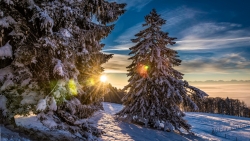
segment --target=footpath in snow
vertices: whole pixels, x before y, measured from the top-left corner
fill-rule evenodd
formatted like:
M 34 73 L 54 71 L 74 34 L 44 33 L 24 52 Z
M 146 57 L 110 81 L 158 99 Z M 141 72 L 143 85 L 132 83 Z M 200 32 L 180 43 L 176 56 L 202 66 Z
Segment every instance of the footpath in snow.
M 250 118 L 232 116 L 217 114 L 201 113 L 191 112 L 187 112 L 185 118 L 188 122 L 188 123 L 192 125 L 192 130 L 196 136 L 188 135 L 180 135 L 176 133 L 171 132 L 167 132 L 146 128 L 141 127 L 136 125 L 123 122 L 115 120 L 115 116 L 114 114 L 121 110 L 123 106 L 119 104 L 109 103 L 105 102 L 103 103 L 104 111 L 99 112 L 93 117 L 90 119 L 95 121 L 98 128 L 103 130 L 105 133 L 101 138 L 102 140 L 107 141 L 113 141 L 117 140 L 122 141 L 178 141 L 184 141 L 188 140 L 193 141 L 193 140 L 200 141 L 206 140 L 221 141 L 250 141 Z
M 196 141 L 203 140 L 207 140 L 205 139 L 197 136 L 187 135 L 180 135 L 176 133 L 170 132 L 164 132 L 164 131 L 145 128 L 132 124 L 119 121 L 116 120 L 114 114 L 121 110 L 122 109 L 122 105 L 118 104 L 103 102 L 104 110 L 104 111 L 97 112 L 94 117 L 91 118 L 91 120 L 96 121 L 96 126 L 100 129 L 101 129 L 106 133 L 100 138 L 105 141 L 179 141 L 198 140 Z

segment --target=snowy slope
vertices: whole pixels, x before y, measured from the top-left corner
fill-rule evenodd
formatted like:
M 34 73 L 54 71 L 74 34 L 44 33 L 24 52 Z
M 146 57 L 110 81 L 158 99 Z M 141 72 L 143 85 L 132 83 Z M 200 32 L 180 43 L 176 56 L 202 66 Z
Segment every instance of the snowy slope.
M 221 140 L 231 140 L 246 141 L 250 141 L 250 118 L 248 118 L 232 116 L 218 114 L 200 113 L 196 113 L 188 112 L 185 119 L 192 125 L 193 132 L 197 133 L 199 137 L 200 136 L 207 137 L 211 139 L 212 138 L 216 137 Z M 211 133 L 214 132 L 213 134 Z
M 232 141 L 250 141 L 250 119 L 246 118 L 231 116 L 215 114 L 201 113 L 191 113 L 193 112 L 186 113 L 185 119 L 193 126 L 192 129 L 196 136 L 188 135 L 185 134 L 183 135 L 171 132 L 167 132 L 146 128 L 141 127 L 133 124 L 123 122 L 116 120 L 114 114 L 121 110 L 123 106 L 119 104 L 110 103 L 104 102 L 103 105 L 105 110 L 96 112 L 94 116 L 89 119 L 88 120 L 101 129 L 105 132 L 100 138 L 100 140 L 107 141 L 189 141 L 194 141 L 192 140 L 201 141 L 206 140 L 227 141 L 231 140 Z M 70 139 L 76 140 L 76 136 L 72 136 L 69 132 L 60 130 L 51 130 L 41 124 L 37 119 L 35 115 L 32 115 L 28 117 L 24 117 L 16 116 L 16 122 L 18 125 L 39 130 L 42 132 L 46 132 L 54 136 L 60 137 L 64 136 L 64 139 Z M 1 126 L 2 133 L 1 134 L 2 136 L 1 141 L 14 140 L 28 140 L 21 137 L 17 134 Z M 211 133 L 214 129 L 214 134 Z

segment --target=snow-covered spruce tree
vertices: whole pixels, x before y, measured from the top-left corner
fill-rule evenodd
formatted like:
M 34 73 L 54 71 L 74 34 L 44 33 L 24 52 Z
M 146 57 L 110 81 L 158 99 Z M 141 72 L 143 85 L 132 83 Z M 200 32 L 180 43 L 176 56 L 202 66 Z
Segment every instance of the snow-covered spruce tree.
M 91 107 L 92 102 L 88 102 L 89 105 L 82 105 L 81 98 L 87 96 L 85 89 L 88 89 L 87 81 L 93 74 L 96 78 L 103 70 L 101 64 L 106 62 L 113 55 L 107 55 L 100 52 L 104 45 L 100 44 L 100 40 L 106 37 L 114 27 L 114 25 L 106 25 L 117 20 L 119 16 L 125 12 L 124 8 L 125 4 L 110 3 L 103 0 L 27 0 L 20 1 L 18 0 L 0 0 L 0 59 L 1 63 L 0 67 L 0 105 L 1 115 L 8 117 L 5 119 L 13 119 L 14 115 L 18 114 L 25 115 L 32 111 L 38 113 L 40 118 L 44 124 L 46 124 L 52 128 L 63 128 L 67 130 L 72 127 L 71 131 L 78 131 L 85 135 L 90 128 L 83 127 L 83 124 L 76 122 L 82 117 L 89 116 L 96 109 Z M 62 121 L 66 121 L 69 126 L 64 126 Z M 91 113 L 84 114 L 87 110 Z M 57 118 L 54 118 L 56 114 Z
M 189 131 L 191 126 L 182 118 L 186 115 L 179 108 L 180 104 L 183 103 L 190 106 L 194 109 L 197 109 L 196 104 L 191 100 L 190 95 L 195 95 L 201 98 L 207 94 L 202 91 L 190 85 L 185 81 L 183 80 L 183 74 L 172 68 L 175 66 L 179 66 L 181 62 L 177 55 L 177 51 L 169 48 L 166 46 L 176 44 L 173 40 L 177 38 L 169 37 L 167 32 L 161 31 L 161 27 L 166 21 L 157 14 L 154 8 L 145 18 L 146 23 L 142 25 L 146 28 L 135 35 L 137 38 L 132 40 L 132 42 L 137 44 L 129 49 L 132 51 L 129 53 L 134 55 L 129 58 L 133 62 L 128 67 L 129 84 L 123 89 L 128 90 L 128 92 L 123 99 L 124 108 L 116 114 L 121 118 L 124 118 L 129 121 L 146 124 L 144 125 L 157 128 L 161 128 L 160 123 L 164 124 L 164 130 L 179 130 L 182 128 Z

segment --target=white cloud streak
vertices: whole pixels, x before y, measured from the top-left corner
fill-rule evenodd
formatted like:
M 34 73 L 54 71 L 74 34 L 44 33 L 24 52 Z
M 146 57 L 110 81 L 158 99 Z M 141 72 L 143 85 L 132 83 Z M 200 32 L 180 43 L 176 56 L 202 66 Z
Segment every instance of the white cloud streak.
M 129 28 L 120 36 L 114 41 L 121 44 L 127 43 L 131 43 L 131 39 L 135 38 L 135 36 L 133 36 L 144 28 L 142 26 L 143 22 L 141 22 L 137 24 L 136 25 Z
M 180 7 L 179 7 L 173 10 L 168 10 L 160 11 L 161 16 L 162 18 L 167 20 L 167 24 L 163 25 L 163 27 L 161 28 L 166 29 L 171 28 L 173 26 L 177 26 L 177 25 L 182 23 L 188 20 L 188 19 L 192 19 L 196 17 L 198 15 L 204 13 L 204 12 L 199 11 L 189 8 L 185 7 L 187 6 L 182 6 Z
M 111 46 L 106 49 L 102 50 L 105 52 L 107 52 L 117 50 L 130 50 L 128 49 L 136 44 L 132 43 L 125 43 L 127 44 L 122 44 L 114 46 Z
M 201 23 L 193 26 L 187 29 L 180 33 L 183 38 L 178 41 L 177 39 L 177 43 L 174 48 L 174 49 L 179 50 L 187 50 L 208 49 L 229 48 L 236 47 L 240 47 L 245 46 L 243 47 L 249 46 L 250 48 L 250 32 L 246 32 L 247 30 L 239 29 L 237 28 L 242 26 L 238 24 L 226 23 L 218 23 L 210 22 L 208 23 Z
M 181 43 L 186 43 L 193 42 L 191 43 L 196 42 L 208 42 L 213 41 L 217 42 L 230 41 L 235 41 L 246 40 L 250 40 L 250 37 L 241 37 L 239 38 L 225 39 L 210 39 L 204 40 L 206 39 L 198 40 L 180 40 L 176 42 Z
M 125 55 L 114 54 L 113 58 L 108 61 L 108 63 L 106 63 L 102 66 L 105 68 L 105 73 L 127 73 L 126 67 L 130 65 L 131 63 L 132 62 L 127 59 L 131 56 Z
M 196 58 L 192 60 L 184 60 L 181 66 L 177 67 L 176 68 L 176 69 L 185 74 L 189 74 L 187 73 L 194 74 L 213 73 L 223 74 L 234 73 L 249 73 L 250 63 L 247 59 L 241 56 L 241 54 L 231 53 L 232 54 L 227 54 L 221 57 L 215 58 L 205 58 L 207 59 L 201 58 Z
M 127 4 L 126 9 L 135 9 L 139 11 L 145 6 L 153 0 L 107 0 L 110 2 L 125 3 Z
M 201 12 L 193 10 L 193 9 L 188 8 L 184 6 L 180 7 L 171 11 L 169 10 L 160 11 L 161 16 L 163 19 L 167 19 L 167 24 L 165 25 L 163 25 L 162 29 L 165 30 L 173 26 L 175 26 L 184 22 L 188 19 L 192 19 L 193 18 Z M 126 30 L 122 35 L 118 37 L 115 41 L 116 42 L 120 44 L 124 44 L 131 43 L 131 39 L 135 38 L 135 34 L 144 29 L 144 27 L 142 27 L 142 24 L 145 22 L 143 21 L 142 21 L 131 27 Z
M 185 74 L 194 74 L 215 73 L 219 74 L 238 73 L 244 73 L 249 74 L 250 62 L 245 58 L 240 55 L 242 54 L 230 53 L 232 54 L 228 54 L 221 56 L 223 57 L 215 58 L 196 58 L 192 60 L 184 60 L 180 66 L 174 68 Z M 130 65 L 131 61 L 127 59 L 132 56 L 115 54 L 113 58 L 109 60 L 109 62 L 103 65 L 104 69 L 105 67 L 105 73 L 127 73 L 126 67 Z

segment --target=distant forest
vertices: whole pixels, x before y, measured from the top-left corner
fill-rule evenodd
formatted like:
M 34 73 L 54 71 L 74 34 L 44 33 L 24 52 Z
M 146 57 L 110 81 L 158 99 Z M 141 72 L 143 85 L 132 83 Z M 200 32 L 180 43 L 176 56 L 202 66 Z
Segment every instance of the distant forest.
M 198 111 L 195 111 L 187 107 L 183 107 L 185 106 L 181 105 L 182 110 L 183 110 L 186 112 L 197 112 L 212 113 L 230 115 L 235 116 L 246 117 L 250 118 L 250 107 L 247 107 L 247 106 L 244 101 L 241 101 L 237 99 L 225 98 L 218 97 L 214 98 L 212 97 L 208 97 L 204 98 L 201 102 L 201 100 L 194 97 L 191 97 L 191 99 L 195 102 L 199 109 Z M 104 97 L 104 101 L 107 102 L 122 104 L 122 97 L 127 93 L 121 89 L 114 87 L 110 84 L 108 84 L 108 86 L 106 90 L 106 93 Z
M 123 96 L 127 93 L 121 89 L 119 89 L 115 87 L 114 87 L 110 84 L 108 84 L 105 90 L 104 100 L 105 102 L 109 102 L 113 103 L 122 104 L 122 100 Z
M 237 99 L 225 98 L 218 97 L 214 98 L 212 97 L 208 97 L 202 100 L 198 99 L 194 97 L 191 97 L 191 98 L 197 105 L 199 109 L 198 111 L 194 111 L 191 109 L 190 109 L 187 107 L 182 106 L 182 109 L 187 112 L 198 112 L 211 113 L 224 114 L 228 115 L 244 117 L 249 117 L 250 119 L 250 108 L 248 107 L 247 106 L 244 101 L 241 101 Z

